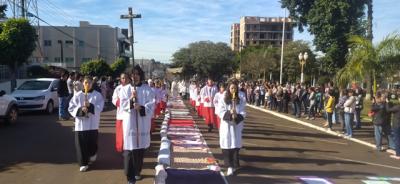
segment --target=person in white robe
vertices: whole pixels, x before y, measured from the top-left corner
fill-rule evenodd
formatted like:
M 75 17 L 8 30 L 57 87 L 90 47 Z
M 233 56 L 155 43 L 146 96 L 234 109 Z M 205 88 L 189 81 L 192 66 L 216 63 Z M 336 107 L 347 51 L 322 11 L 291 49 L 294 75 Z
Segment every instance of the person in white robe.
M 192 107 L 196 107 L 195 106 L 194 91 L 196 86 L 195 81 L 191 81 L 190 85 L 189 86 L 189 101 L 192 106 Z
M 116 124 L 115 122 L 116 130 L 116 142 L 115 147 L 117 152 L 122 152 L 123 150 L 123 110 L 120 106 L 120 97 L 123 97 L 128 98 L 127 93 L 128 95 L 129 90 L 131 90 L 130 86 L 130 79 L 127 74 L 123 73 L 120 76 L 120 85 L 118 85 L 115 89 L 113 93 L 112 99 L 112 103 L 116 106 Z
M 219 138 L 220 146 L 222 150 L 224 159 L 224 164 L 227 168 L 227 176 L 232 175 L 239 167 L 239 151 L 242 146 L 242 133 L 244 126 L 244 119 L 246 116 L 245 108 L 246 104 L 245 94 L 238 90 L 238 85 L 236 81 L 232 81 L 228 86 L 228 90 L 224 93 L 224 99 L 220 103 L 219 112 L 218 114 L 221 119 L 219 134 Z
M 144 78 L 144 72 L 137 64 L 133 69 L 131 76 L 133 79 L 133 85 L 128 87 L 126 91 L 126 95 L 120 97 L 120 107 L 123 111 L 123 130 L 124 168 L 125 174 L 129 183 L 134 183 L 138 180 L 141 180 L 141 174 L 145 150 L 150 146 L 150 135 L 151 119 L 153 115 L 155 103 L 155 96 L 153 90 L 147 85 L 142 82 Z
M 104 101 L 103 96 L 92 88 L 93 83 L 91 77 L 85 77 L 83 84 L 84 88 L 84 91 L 80 91 L 74 94 L 74 95 L 70 101 L 68 110 L 71 116 L 75 118 L 75 143 L 77 154 L 78 161 L 80 166 L 80 171 L 82 172 L 86 171 L 89 167 L 89 162 L 93 162 L 97 159 L 98 141 L 98 132 L 100 120 L 100 113 L 102 112 L 104 105 Z
M 220 124 L 221 120 L 218 115 L 218 114 L 220 110 L 220 105 L 221 103 L 224 99 L 225 86 L 222 82 L 219 86 L 219 92 L 215 94 L 215 96 L 213 100 L 214 108 L 215 106 L 215 112 L 214 110 L 216 117 L 217 115 L 216 120 L 216 125 L 218 129 L 220 128 Z
M 217 119 L 215 113 L 215 108 L 213 102 L 215 95 L 218 91 L 217 87 L 214 84 L 213 80 L 210 78 L 208 78 L 207 83 L 203 88 L 200 95 L 203 100 L 203 115 L 205 119 L 205 122 L 208 126 L 208 132 L 211 132 L 214 127 L 216 127 L 216 123 Z
M 172 98 L 175 99 L 178 97 L 179 90 L 179 86 L 176 80 L 174 79 L 171 85 L 171 90 Z

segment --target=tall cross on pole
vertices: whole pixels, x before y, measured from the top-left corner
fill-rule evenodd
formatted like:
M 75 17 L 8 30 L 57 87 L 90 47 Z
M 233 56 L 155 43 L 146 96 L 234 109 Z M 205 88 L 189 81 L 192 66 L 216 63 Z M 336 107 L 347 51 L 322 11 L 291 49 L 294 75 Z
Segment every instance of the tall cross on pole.
M 134 66 L 134 43 L 133 26 L 133 19 L 136 18 L 141 18 L 141 14 L 133 14 L 132 9 L 132 7 L 129 7 L 128 10 L 128 15 L 121 15 L 120 18 L 123 19 L 129 19 L 129 28 L 128 35 L 130 43 L 130 52 L 131 50 L 130 65 L 133 66 Z

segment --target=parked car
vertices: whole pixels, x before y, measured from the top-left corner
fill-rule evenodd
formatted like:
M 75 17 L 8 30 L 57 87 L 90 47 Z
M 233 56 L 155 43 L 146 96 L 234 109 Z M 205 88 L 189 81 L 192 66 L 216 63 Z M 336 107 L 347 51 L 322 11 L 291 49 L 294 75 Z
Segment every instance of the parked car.
M 4 120 L 6 124 L 15 124 L 18 118 L 18 111 L 17 102 L 15 98 L 9 95 L 6 95 L 5 91 L 1 90 L 3 91 L 0 91 L 0 118 Z
M 28 80 L 23 83 L 11 94 L 17 101 L 18 108 L 23 111 L 35 111 L 40 110 L 44 111 L 49 114 L 53 114 L 55 107 L 58 107 L 58 97 L 57 90 L 59 79 L 51 78 L 40 78 L 38 79 L 32 79 Z

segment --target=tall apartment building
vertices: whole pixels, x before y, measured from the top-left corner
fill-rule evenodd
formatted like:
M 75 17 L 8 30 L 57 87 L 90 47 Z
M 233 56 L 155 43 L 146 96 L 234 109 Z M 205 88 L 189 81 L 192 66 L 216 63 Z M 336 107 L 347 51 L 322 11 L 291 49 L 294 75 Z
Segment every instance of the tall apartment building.
M 231 46 L 232 50 L 237 51 L 241 50 L 241 48 L 248 46 L 264 45 L 268 45 L 279 46 L 282 44 L 282 36 L 283 22 L 285 19 L 285 33 L 284 38 L 285 42 L 293 40 L 293 20 L 289 18 L 277 17 L 262 17 L 247 16 L 241 17 L 239 25 L 236 23 L 231 25 Z M 239 34 L 236 33 L 239 32 Z
M 30 58 L 31 64 L 50 65 L 57 66 L 73 70 L 78 70 L 81 64 L 92 59 L 103 58 L 109 65 L 119 57 L 128 57 L 129 42 L 127 38 L 126 31 L 117 27 L 114 28 L 106 25 L 92 25 L 88 22 L 84 21 L 80 21 L 79 27 L 59 26 L 54 27 L 48 26 L 37 27 L 39 35 L 38 40 L 41 43 L 37 45 L 35 50 Z
M 238 23 L 234 23 L 233 25 L 232 23 L 231 30 L 231 39 L 230 41 L 231 45 L 231 49 L 235 51 L 238 51 L 240 48 L 240 24 Z

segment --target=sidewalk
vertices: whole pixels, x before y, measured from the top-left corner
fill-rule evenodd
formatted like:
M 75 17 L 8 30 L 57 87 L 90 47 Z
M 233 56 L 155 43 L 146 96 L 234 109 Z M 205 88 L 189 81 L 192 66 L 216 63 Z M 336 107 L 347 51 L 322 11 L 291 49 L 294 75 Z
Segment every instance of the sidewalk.
M 353 134 L 352 138 L 345 137 L 342 128 L 342 124 L 333 124 L 332 131 L 325 127 L 324 126 L 326 120 L 320 117 L 313 120 L 307 120 L 304 114 L 301 118 L 297 118 L 290 113 L 290 110 L 288 114 L 278 112 L 273 110 L 265 109 L 262 107 L 247 104 L 248 107 L 258 110 L 263 111 L 268 113 L 293 122 L 304 125 L 309 127 L 335 136 L 342 137 L 351 141 L 359 143 L 369 147 L 375 150 L 374 128 L 372 122 L 362 122 L 362 129 L 353 129 Z M 387 148 L 387 139 L 383 137 L 382 143 L 385 148 Z

